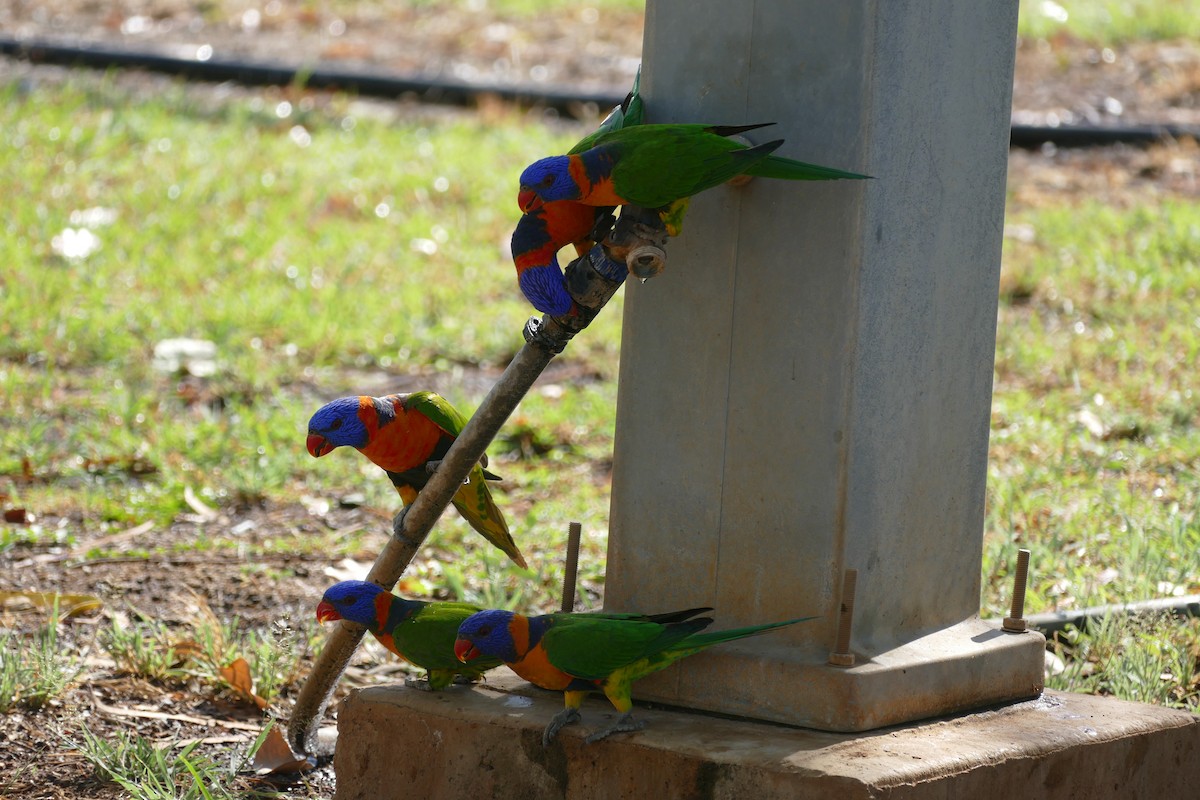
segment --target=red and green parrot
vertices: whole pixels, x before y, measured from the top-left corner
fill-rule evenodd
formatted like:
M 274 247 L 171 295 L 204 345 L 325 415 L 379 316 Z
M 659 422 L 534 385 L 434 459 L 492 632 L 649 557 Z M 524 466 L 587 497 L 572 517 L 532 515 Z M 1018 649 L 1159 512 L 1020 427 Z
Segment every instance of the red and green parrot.
M 340 446 L 353 446 L 386 472 L 406 507 L 411 504 L 466 423 L 461 414 L 440 395 L 427 391 L 378 397 L 363 396 L 339 398 L 325 405 L 312 416 L 308 425 L 307 448 L 312 457 L 321 457 Z M 527 565 L 509 531 L 503 515 L 491 496 L 485 480 L 500 480 L 477 463 L 453 498 L 453 505 L 476 531 L 524 569 Z
M 521 677 L 540 687 L 564 692 L 565 708 L 555 716 L 543 733 L 543 745 L 551 742 L 563 726 L 579 721 L 582 701 L 589 692 L 601 691 L 622 716 L 612 725 L 586 738 L 590 743 L 617 732 L 638 730 L 644 725 L 632 717 L 631 686 L 637 680 L 708 647 L 800 622 L 813 617 L 707 633 L 699 633 L 714 621 L 708 617 L 690 618 L 706 608 L 651 619 L 619 615 L 553 614 L 532 617 L 495 609 L 476 613 L 461 623 L 454 649 L 459 659 L 468 664 L 479 658 L 499 658 Z
M 735 126 L 718 126 L 702 124 L 648 124 L 627 126 L 593 135 L 587 150 L 544 158 L 527 167 L 521 175 L 518 205 L 527 214 L 551 202 L 572 201 L 599 207 L 634 205 L 657 210 L 670 236 L 678 235 L 689 197 L 740 175 L 799 180 L 865 179 L 869 176 L 771 155 L 784 141 L 780 139 L 749 147 L 727 138 L 774 123 Z
M 523 214 L 513 232 L 511 248 L 521 291 L 537 310 L 555 316 L 567 315 L 574 310 L 574 302 L 566 289 L 563 274 L 557 260 L 557 252 L 567 245 L 574 245 L 577 256 L 583 256 L 596 244 L 590 237 L 598 222 L 611 212 L 611 208 L 565 200 L 546 203 Z M 597 130 L 580 140 L 567 154 L 576 154 L 589 149 L 597 138 L 607 132 L 641 124 L 644 114 L 644 105 L 639 92 L 640 68 L 630 93 L 601 123 Z M 617 280 L 624 278 L 625 266 L 620 264 L 609 276 Z
M 365 626 L 384 647 L 402 659 L 426 670 L 427 689 L 437 691 L 449 686 L 457 677 L 469 682 L 479 680 L 484 672 L 501 664 L 500 658 L 482 658 L 467 665 L 457 659 L 454 648 L 458 628 L 464 620 L 481 610 L 479 606 L 458 602 L 429 602 L 403 599 L 370 582 L 350 580 L 338 583 L 327 590 L 315 610 L 318 622 L 345 619 Z M 419 688 L 426 688 L 419 682 L 407 682 Z

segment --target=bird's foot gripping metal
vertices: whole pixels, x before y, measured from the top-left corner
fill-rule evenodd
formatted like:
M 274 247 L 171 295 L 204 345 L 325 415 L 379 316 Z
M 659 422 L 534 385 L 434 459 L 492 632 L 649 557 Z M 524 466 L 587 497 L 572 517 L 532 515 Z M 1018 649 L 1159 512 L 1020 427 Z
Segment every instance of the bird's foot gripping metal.
M 585 742 L 589 744 L 599 741 L 615 733 L 626 732 L 633 732 L 643 729 L 645 725 L 644 721 L 634 719 L 631 712 L 624 714 L 610 726 L 594 733 L 586 737 Z
M 669 237 L 667 229 L 657 211 L 634 206 L 624 206 L 619 219 L 612 232 L 603 243 L 612 260 L 624 262 L 628 271 L 643 282 L 661 272 L 666 266 L 666 244 Z
M 580 712 L 574 708 L 567 707 L 558 712 L 547 726 L 543 733 L 542 742 L 544 747 L 549 745 L 557 735 L 560 730 L 565 726 L 579 722 L 581 718 Z

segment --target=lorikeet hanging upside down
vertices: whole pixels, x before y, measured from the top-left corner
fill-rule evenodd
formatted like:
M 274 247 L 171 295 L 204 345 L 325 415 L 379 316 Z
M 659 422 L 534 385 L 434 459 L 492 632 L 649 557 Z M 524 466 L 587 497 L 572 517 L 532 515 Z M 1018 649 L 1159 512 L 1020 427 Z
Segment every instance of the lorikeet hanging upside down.
M 481 609 L 473 604 L 454 602 L 425 602 L 401 598 L 372 583 L 361 581 L 343 581 L 328 589 L 315 610 L 319 622 L 344 619 L 364 625 L 385 648 L 401 658 L 427 671 L 427 685 L 430 690 L 443 690 L 458 676 L 472 682 L 478 680 L 486 670 L 499 666 L 500 658 L 481 658 L 466 666 L 456 658 L 454 647 L 458 628 L 463 621 Z
M 771 155 L 783 142 L 782 138 L 749 148 L 728 138 L 772 123 L 737 126 L 717 126 L 701 124 L 649 124 L 625 127 L 595 135 L 588 150 L 544 158 L 527 167 L 521 176 L 518 203 L 523 212 L 533 211 L 547 203 L 569 200 L 600 207 L 634 205 L 657 210 L 670 236 L 678 235 L 689 197 L 739 175 L 798 180 L 862 179 L 868 176 Z
M 547 203 L 521 216 L 512 237 L 511 248 L 521 291 L 537 310 L 556 316 L 563 316 L 573 311 L 574 303 L 566 289 L 562 271 L 557 260 L 557 252 L 569 244 L 574 245 L 577 256 L 584 256 L 595 244 L 590 235 L 600 220 L 611 212 L 611 207 L 601 207 L 568 201 Z M 587 150 L 598 137 L 607 132 L 642 123 L 644 105 L 639 93 L 640 67 L 633 86 L 622 103 L 611 112 L 594 132 L 580 140 L 568 153 L 573 154 Z
M 529 617 L 502 610 L 485 610 L 466 619 L 460 627 L 454 653 L 466 664 L 477 658 L 499 657 L 522 678 L 540 687 L 564 692 L 565 707 L 544 730 L 543 744 L 549 744 L 561 728 L 580 719 L 579 709 L 587 692 L 602 691 L 622 716 L 611 726 L 586 738 L 590 743 L 617 732 L 639 730 L 644 724 L 632 718 L 631 686 L 636 680 L 708 647 L 800 622 L 812 617 L 708 633 L 698 633 L 714 621 L 708 617 L 690 618 L 701 610 L 661 616 L 655 619 L 619 618 L 582 614 L 553 614 Z
M 413 502 L 450 446 L 466 424 L 466 420 L 450 403 L 436 393 L 423 391 L 379 397 L 360 396 L 340 398 L 325 405 L 311 417 L 308 428 L 307 449 L 313 457 L 320 457 L 340 446 L 353 446 L 385 471 L 406 506 Z M 485 479 L 500 480 L 498 476 L 485 470 L 477 463 L 451 502 L 474 529 L 522 568 L 527 565 L 487 487 Z
M 571 312 L 575 304 L 566 288 L 563 273 L 557 259 L 557 252 L 567 244 L 574 244 L 577 257 L 585 254 L 595 245 L 589 237 L 598 220 L 609 213 L 609 209 L 589 206 L 571 201 L 560 201 L 546 204 L 532 212 L 521 215 L 513 234 L 511 244 L 520 289 L 529 302 L 539 311 L 555 316 L 562 316 Z

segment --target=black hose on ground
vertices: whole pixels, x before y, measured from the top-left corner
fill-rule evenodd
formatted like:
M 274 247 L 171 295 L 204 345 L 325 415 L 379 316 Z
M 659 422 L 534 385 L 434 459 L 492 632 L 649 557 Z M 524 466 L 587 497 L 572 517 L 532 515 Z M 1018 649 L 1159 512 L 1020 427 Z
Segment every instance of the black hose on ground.
M 485 95 L 515 103 L 548 107 L 568 115 L 576 113 L 580 104 L 594 104 L 603 110 L 621 103 L 624 92 L 588 91 L 572 87 L 472 83 L 425 76 L 402 76 L 376 71 L 341 69 L 324 66 L 293 66 L 231 59 L 211 58 L 202 60 L 99 45 L 69 44 L 0 36 L 0 54 L 34 63 L 107 69 L 120 68 L 138 69 L 210 82 L 234 82 L 249 86 L 274 86 L 298 84 L 311 88 L 393 99 L 409 96 L 422 102 L 469 106 Z M 1123 144 L 1143 146 L 1170 139 L 1187 138 L 1200 139 L 1200 125 L 1076 126 L 1012 125 L 1010 147 L 1034 150 L 1049 144 L 1062 148 L 1077 148 Z

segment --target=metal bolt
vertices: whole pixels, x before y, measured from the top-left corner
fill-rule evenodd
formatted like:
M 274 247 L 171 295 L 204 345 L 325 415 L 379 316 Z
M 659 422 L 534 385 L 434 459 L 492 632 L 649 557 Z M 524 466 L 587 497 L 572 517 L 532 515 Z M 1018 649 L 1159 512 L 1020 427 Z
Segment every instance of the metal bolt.
M 564 570 L 562 604 L 561 611 L 566 612 L 572 612 L 574 607 L 578 560 L 581 537 L 581 523 L 572 521 L 569 525 L 566 559 Z
M 1020 549 L 1018 553 L 1010 615 L 1002 620 L 1002 630 L 1010 632 L 1023 632 L 1028 628 L 1024 616 L 1024 606 L 1030 556 L 1030 549 Z
M 844 574 L 835 649 L 829 656 L 828 663 L 838 666 L 853 666 L 856 657 L 849 650 L 857 577 L 857 569 L 847 569 Z

